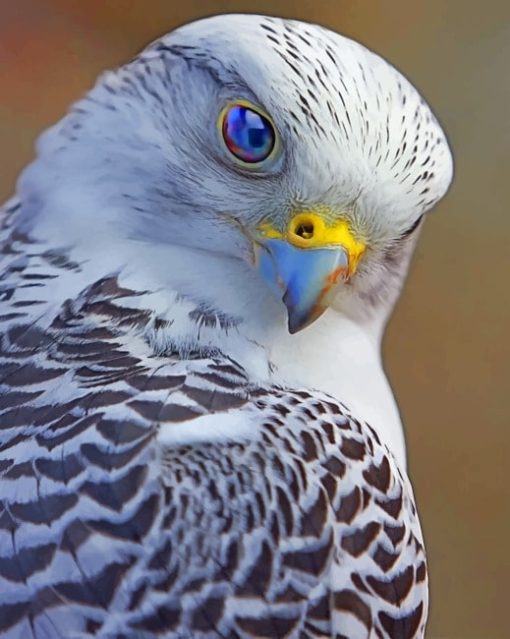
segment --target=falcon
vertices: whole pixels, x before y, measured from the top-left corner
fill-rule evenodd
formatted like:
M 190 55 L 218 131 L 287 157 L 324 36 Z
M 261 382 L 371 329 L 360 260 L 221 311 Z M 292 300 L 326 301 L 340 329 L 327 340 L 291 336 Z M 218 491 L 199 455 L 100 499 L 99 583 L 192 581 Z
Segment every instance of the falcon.
M 321 27 L 296 21 L 250 15 L 221 15 L 186 25 L 156 41 L 124 67 L 102 75 L 93 89 L 38 141 L 36 159 L 20 176 L 15 197 L 1 209 L 0 297 L 0 637 L 5 639 L 112 638 L 407 638 L 424 636 L 428 605 L 426 556 L 413 494 L 406 472 L 405 445 L 397 407 L 381 364 L 380 345 L 386 323 L 400 291 L 424 214 L 446 193 L 452 176 L 452 158 L 443 131 L 426 103 L 400 72 L 359 44 Z

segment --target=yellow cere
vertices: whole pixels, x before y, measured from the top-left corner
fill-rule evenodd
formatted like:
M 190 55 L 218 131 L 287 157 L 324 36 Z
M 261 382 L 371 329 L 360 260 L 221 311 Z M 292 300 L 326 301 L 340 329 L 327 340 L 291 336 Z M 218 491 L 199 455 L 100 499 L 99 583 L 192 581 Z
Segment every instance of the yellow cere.
M 335 220 L 333 224 L 327 224 L 323 216 L 313 211 L 305 211 L 293 216 L 285 233 L 280 232 L 266 222 L 259 227 L 264 236 L 269 239 L 284 239 L 296 247 L 312 249 L 340 246 L 346 250 L 349 256 L 349 274 L 353 274 L 360 258 L 366 249 L 366 245 L 353 236 L 349 223 L 343 218 Z

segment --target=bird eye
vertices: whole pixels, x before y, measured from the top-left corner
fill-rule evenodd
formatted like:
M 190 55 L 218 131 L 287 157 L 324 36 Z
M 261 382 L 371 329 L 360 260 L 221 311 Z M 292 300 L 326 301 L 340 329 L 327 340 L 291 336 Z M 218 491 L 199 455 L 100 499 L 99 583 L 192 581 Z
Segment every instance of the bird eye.
M 243 163 L 252 164 L 261 163 L 269 157 L 275 146 L 276 138 L 275 130 L 269 119 L 257 110 L 239 101 L 226 107 L 220 116 L 220 121 L 222 136 L 225 144 L 230 153 Z

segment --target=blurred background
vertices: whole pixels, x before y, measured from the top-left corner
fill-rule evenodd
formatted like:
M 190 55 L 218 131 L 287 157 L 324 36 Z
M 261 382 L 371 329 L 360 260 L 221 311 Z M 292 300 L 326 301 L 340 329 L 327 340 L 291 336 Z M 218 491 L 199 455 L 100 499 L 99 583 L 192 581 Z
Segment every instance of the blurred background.
M 429 218 L 422 235 L 406 289 L 389 328 L 384 347 L 386 365 L 404 417 L 409 451 L 409 463 L 423 524 L 431 571 L 431 613 L 428 638 L 476 638 L 510 637 L 508 610 L 510 591 L 510 487 L 506 471 L 510 463 L 510 373 L 510 283 L 510 213 L 507 208 L 510 194 L 510 5 L 508 0 L 430 0 L 421 3 L 404 0 L 245 0 L 188 0 L 182 3 L 163 0 L 0 0 L 0 202 L 13 192 L 17 173 L 33 156 L 33 142 L 39 132 L 55 121 L 90 86 L 99 71 L 128 61 L 145 43 L 184 22 L 218 12 L 255 12 L 287 16 L 320 23 L 360 41 L 393 63 L 411 79 L 432 105 L 449 134 L 456 159 L 456 181 L 450 193 Z

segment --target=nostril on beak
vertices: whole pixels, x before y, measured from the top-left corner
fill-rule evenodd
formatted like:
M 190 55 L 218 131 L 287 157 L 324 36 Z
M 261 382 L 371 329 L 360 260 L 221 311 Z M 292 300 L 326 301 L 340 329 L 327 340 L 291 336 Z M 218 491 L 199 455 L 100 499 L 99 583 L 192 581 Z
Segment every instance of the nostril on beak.
M 305 240 L 313 239 L 314 233 L 314 226 L 312 222 L 301 222 L 296 228 L 294 232 L 295 234 Z
M 287 240 L 293 245 L 304 249 L 319 248 L 321 244 L 322 239 L 326 239 L 325 223 L 318 214 L 311 212 L 303 212 L 296 215 L 291 219 L 287 232 Z

